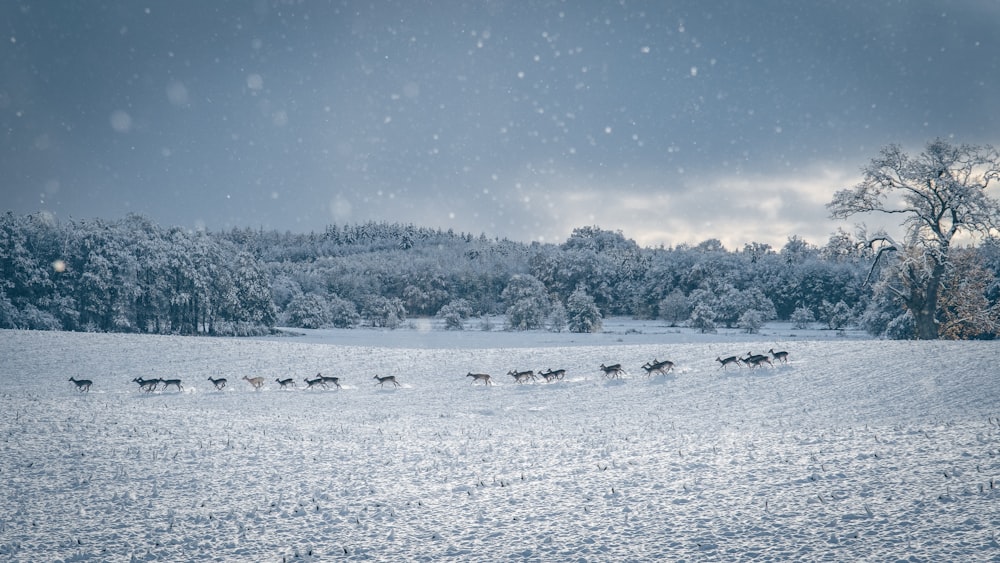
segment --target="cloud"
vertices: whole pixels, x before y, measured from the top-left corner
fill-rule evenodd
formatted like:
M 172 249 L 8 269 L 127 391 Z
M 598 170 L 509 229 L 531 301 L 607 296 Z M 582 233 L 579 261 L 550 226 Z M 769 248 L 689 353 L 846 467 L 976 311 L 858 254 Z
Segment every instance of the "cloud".
M 553 242 L 565 240 L 575 228 L 592 224 L 610 230 L 619 230 L 642 246 L 693 244 L 712 238 L 720 239 L 727 248 L 736 249 L 749 242 L 765 242 L 779 249 L 793 235 L 821 246 L 842 222 L 830 220 L 825 206 L 835 191 L 853 185 L 859 179 L 842 168 L 819 164 L 793 173 L 774 175 L 689 175 L 671 178 L 669 183 L 640 172 L 634 177 L 600 178 L 590 175 L 555 173 L 521 184 L 516 197 L 507 198 L 518 217 L 517 226 L 523 238 Z

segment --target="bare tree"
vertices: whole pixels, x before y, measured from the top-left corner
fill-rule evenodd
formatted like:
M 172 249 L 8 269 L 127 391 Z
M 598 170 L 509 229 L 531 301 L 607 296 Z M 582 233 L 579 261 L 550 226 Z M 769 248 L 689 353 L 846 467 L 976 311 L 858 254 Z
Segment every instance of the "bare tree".
M 877 252 L 872 272 L 880 259 L 891 254 L 898 261 L 890 271 L 896 276 L 887 287 L 900 298 L 913 317 L 916 325 L 916 337 L 920 339 L 936 339 L 939 335 L 937 312 L 942 283 L 951 263 L 951 246 L 956 236 L 961 234 L 986 236 L 996 231 L 1000 222 L 1000 203 L 986 194 L 990 183 L 1000 179 L 1000 154 L 991 146 L 957 145 L 938 139 L 928 144 L 923 152 L 915 157 L 908 156 L 898 145 L 888 145 L 863 169 L 864 179 L 852 188 L 838 191 L 828 206 L 833 218 L 843 219 L 859 214 L 876 212 L 902 215 L 906 238 L 899 243 L 883 231 L 868 239 L 867 246 Z

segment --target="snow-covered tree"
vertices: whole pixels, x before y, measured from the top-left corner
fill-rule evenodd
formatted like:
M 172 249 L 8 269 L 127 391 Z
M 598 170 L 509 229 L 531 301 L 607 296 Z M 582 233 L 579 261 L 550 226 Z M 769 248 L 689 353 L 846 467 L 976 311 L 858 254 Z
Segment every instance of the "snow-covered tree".
M 973 249 L 953 250 L 954 256 L 944 282 L 944 286 L 939 303 L 940 307 L 940 337 L 948 339 L 967 339 L 981 337 L 991 337 L 1000 332 L 1000 303 L 991 303 L 987 297 L 988 289 L 997 282 L 994 274 L 980 265 L 978 253 Z
M 838 191 L 828 206 L 833 217 L 843 219 L 860 214 L 881 213 L 902 216 L 905 236 L 900 242 L 883 232 L 868 240 L 869 247 L 878 251 L 876 262 L 881 256 L 897 261 L 897 266 L 886 271 L 892 278 L 886 288 L 898 296 L 912 316 L 916 327 L 916 338 L 935 339 L 939 337 L 938 303 L 947 270 L 952 260 L 952 244 L 956 236 L 962 234 L 987 236 L 1000 226 L 1000 203 L 987 193 L 987 188 L 1000 177 L 1000 155 L 992 146 L 953 145 L 947 141 L 939 139 L 927 144 L 923 152 L 914 157 L 907 154 L 897 145 L 887 146 L 863 169 L 863 180 L 852 188 Z
M 285 310 L 293 299 L 303 294 L 302 289 L 298 282 L 286 273 L 282 273 L 271 277 L 270 284 L 272 299 L 276 307 L 280 310 Z
M 286 309 L 287 321 L 289 326 L 302 328 L 315 329 L 333 326 L 333 317 L 326 299 L 317 294 L 309 293 L 297 296 L 291 301 Z
M 757 334 L 764 325 L 764 315 L 760 311 L 753 309 L 749 309 L 742 314 L 738 322 L 738 326 L 746 332 L 750 334 Z
M 436 316 L 444 320 L 445 328 L 449 330 L 462 330 L 464 327 L 464 321 L 470 318 L 473 313 L 472 307 L 467 300 L 460 298 L 452 301 L 440 308 Z
M 552 302 L 549 314 L 547 318 L 547 327 L 550 332 L 562 332 L 567 326 L 569 320 L 566 308 L 558 298 L 552 300 Z
M 7 296 L 3 287 L 0 287 L 0 328 L 12 329 L 13 328 L 21 328 L 21 314 Z
M 600 331 L 602 324 L 602 316 L 594 300 L 586 291 L 583 287 L 579 287 L 569 297 L 566 308 L 568 316 L 568 324 L 570 332 L 583 333 L 590 333 Z
M 377 295 L 371 295 L 366 298 L 363 305 L 361 314 L 363 318 L 369 321 L 373 327 L 382 327 L 394 329 L 398 327 L 406 317 L 405 307 L 401 298 L 388 298 Z
M 898 315 L 887 323 L 884 334 L 887 338 L 901 340 L 914 338 L 916 334 L 916 325 L 913 316 L 909 310 L 903 310 L 903 313 Z
M 854 322 L 854 314 L 851 308 L 843 301 L 839 301 L 835 304 L 824 301 L 821 314 L 828 327 L 833 330 L 839 330 Z
M 361 317 L 357 310 L 356 305 L 352 302 L 335 295 L 331 295 L 328 300 L 328 304 L 331 316 L 331 321 L 334 327 L 339 328 L 352 328 L 360 322 Z
M 717 332 L 715 321 L 715 314 L 710 305 L 704 302 L 700 302 L 695 305 L 688 323 L 690 327 L 695 329 L 702 333 L 713 333 Z
M 690 299 L 679 289 L 675 288 L 674 290 L 660 301 L 658 307 L 659 318 L 666 321 L 672 326 L 676 326 L 680 323 L 690 318 L 693 306 Z
M 759 287 L 753 287 L 743 290 L 738 289 L 731 284 L 727 283 L 715 291 L 703 292 L 695 292 L 699 300 L 710 304 L 715 315 L 715 321 L 722 322 L 728 327 L 738 326 L 740 317 L 747 311 L 754 310 L 760 312 L 765 322 L 776 318 L 775 306 Z
M 501 298 L 506 305 L 506 325 L 508 329 L 517 330 L 527 330 L 541 328 L 549 312 L 550 302 L 545 286 L 536 278 L 530 275 L 513 275 L 501 295 Z
M 816 319 L 813 312 L 809 307 L 800 306 L 795 309 L 790 318 L 790 319 L 795 329 L 809 329 Z

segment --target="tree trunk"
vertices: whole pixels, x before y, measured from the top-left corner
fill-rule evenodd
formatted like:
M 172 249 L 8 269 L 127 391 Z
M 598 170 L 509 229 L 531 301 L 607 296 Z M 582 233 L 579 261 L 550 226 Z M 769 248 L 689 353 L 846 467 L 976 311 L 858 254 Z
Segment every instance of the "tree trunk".
M 938 325 L 934 315 L 933 310 L 929 311 L 925 309 L 917 311 L 911 311 L 914 315 L 916 327 L 916 338 L 920 340 L 933 340 L 938 338 Z
M 936 316 L 941 283 L 945 269 L 944 264 L 939 261 L 934 266 L 929 276 L 921 283 L 913 279 L 910 296 L 906 301 L 907 306 L 914 318 L 916 331 L 916 338 L 920 340 L 935 340 L 939 338 L 939 328 Z M 915 285 L 919 283 L 924 286 Z

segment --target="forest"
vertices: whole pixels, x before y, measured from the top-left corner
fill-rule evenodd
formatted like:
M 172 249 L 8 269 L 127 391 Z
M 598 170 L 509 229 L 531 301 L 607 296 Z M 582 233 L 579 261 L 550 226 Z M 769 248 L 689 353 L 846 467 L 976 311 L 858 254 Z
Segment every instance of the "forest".
M 796 327 L 861 328 L 885 338 L 914 338 L 912 316 L 886 279 L 890 271 L 861 237 L 838 230 L 820 247 L 792 235 L 781 248 L 753 242 L 740 249 L 727 249 L 716 239 L 673 247 L 642 248 L 622 233 L 591 226 L 576 228 L 563 244 L 522 243 L 506 239 L 383 222 L 335 225 L 307 234 L 246 229 L 212 232 L 160 226 L 139 214 L 112 221 L 98 219 L 61 222 L 46 214 L 16 215 L 9 212 L 0 217 L 0 328 L 169 334 L 244 335 L 266 333 L 279 326 L 310 328 L 397 327 L 414 317 L 439 317 L 450 330 L 489 328 L 496 322 L 509 330 L 598 331 L 607 315 L 654 319 L 707 332 L 723 327 L 755 332 L 771 320 L 791 321 Z M 973 247 L 956 249 L 942 288 L 938 313 L 942 338 L 995 338 L 1000 299 L 1000 241 L 988 239 Z

